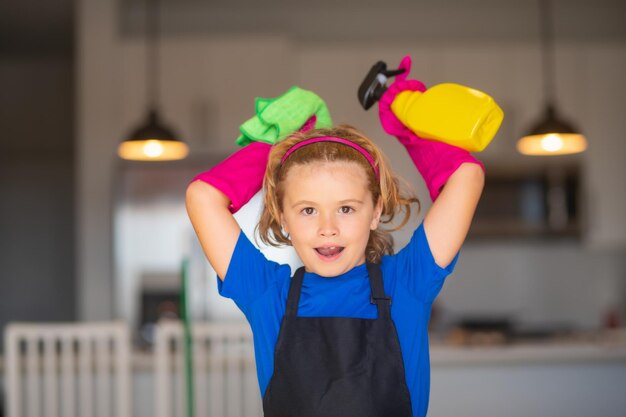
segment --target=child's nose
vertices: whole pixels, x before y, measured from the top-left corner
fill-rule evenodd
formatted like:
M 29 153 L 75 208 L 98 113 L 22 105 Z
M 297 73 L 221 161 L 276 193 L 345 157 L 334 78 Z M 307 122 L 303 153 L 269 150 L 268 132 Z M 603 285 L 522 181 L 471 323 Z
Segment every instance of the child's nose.
M 331 216 L 320 216 L 320 220 L 319 231 L 320 235 L 327 237 L 330 236 L 334 236 L 338 234 L 338 228 L 334 218 Z

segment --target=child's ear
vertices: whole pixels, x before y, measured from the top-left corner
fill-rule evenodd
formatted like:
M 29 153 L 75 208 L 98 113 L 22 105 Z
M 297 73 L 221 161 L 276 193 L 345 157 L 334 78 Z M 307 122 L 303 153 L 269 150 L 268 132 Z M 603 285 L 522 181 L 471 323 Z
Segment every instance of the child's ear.
M 380 221 L 381 214 L 382 216 L 383 202 L 382 197 L 379 197 L 379 198 L 374 208 L 372 222 L 369 229 L 374 230 L 378 227 L 378 225 Z
M 289 234 L 288 229 L 287 230 L 285 219 L 283 213 L 281 213 L 280 216 L 280 224 L 282 228 L 285 232 L 285 233 Z

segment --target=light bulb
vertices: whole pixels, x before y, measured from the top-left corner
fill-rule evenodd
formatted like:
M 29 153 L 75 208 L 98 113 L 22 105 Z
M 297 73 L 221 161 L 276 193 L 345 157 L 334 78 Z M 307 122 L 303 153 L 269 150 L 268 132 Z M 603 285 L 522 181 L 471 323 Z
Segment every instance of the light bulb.
M 546 151 L 551 152 L 557 152 L 563 148 L 563 141 L 558 134 L 547 134 L 541 141 L 542 146 Z
M 156 158 L 162 155 L 164 150 L 163 146 L 161 144 L 158 140 L 147 140 L 143 148 L 144 154 L 149 157 L 154 158 Z

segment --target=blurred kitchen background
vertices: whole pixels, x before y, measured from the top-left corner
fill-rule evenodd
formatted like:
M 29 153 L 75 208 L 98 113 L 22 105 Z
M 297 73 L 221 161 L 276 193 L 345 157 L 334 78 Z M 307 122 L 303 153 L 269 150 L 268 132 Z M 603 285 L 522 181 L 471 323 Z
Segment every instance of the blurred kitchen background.
M 423 210 L 395 239 L 398 249 L 404 246 L 430 206 L 427 190 L 403 148 L 379 127 L 376 107 L 365 112 L 356 99 L 357 88 L 371 66 L 381 59 L 393 69 L 405 54 L 413 57 L 412 77 L 431 85 L 453 81 L 491 94 L 505 111 L 504 123 L 490 147 L 476 156 L 486 164 L 487 178 L 485 192 L 458 263 L 434 305 L 430 331 L 432 368 L 430 416 L 474 415 L 621 416 L 626 408 L 622 387 L 626 380 L 626 119 L 625 115 L 626 83 L 626 3 L 621 0 L 553 0 L 554 96 L 559 113 L 587 136 L 588 150 L 567 156 L 525 156 L 516 151 L 516 143 L 543 114 L 545 99 L 539 0 L 431 0 L 343 1 L 161 0 L 157 3 L 159 28 L 156 76 L 147 66 L 146 0 L 53 1 L 7 0 L 0 5 L 0 328 L 12 322 L 124 322 L 130 330 L 132 415 L 152 415 L 156 410 L 152 357 L 158 319 L 179 319 L 182 259 L 189 258 L 189 311 L 194 322 L 240 323 L 243 317 L 231 301 L 217 296 L 215 276 L 205 259 L 186 215 L 183 195 L 190 179 L 235 151 L 239 125 L 253 115 L 255 97 L 276 97 L 293 85 L 314 91 L 324 98 L 336 123 L 350 123 L 365 131 L 384 149 L 399 174 L 415 187 Z M 189 146 L 189 157 L 175 162 L 129 162 L 117 157 L 117 145 L 146 118 L 146 77 L 154 76 L 159 89 L 159 110 L 164 122 Z M 0 361 L 0 374 L 6 376 L 7 361 Z M 277 260 L 292 262 L 288 255 L 275 254 Z

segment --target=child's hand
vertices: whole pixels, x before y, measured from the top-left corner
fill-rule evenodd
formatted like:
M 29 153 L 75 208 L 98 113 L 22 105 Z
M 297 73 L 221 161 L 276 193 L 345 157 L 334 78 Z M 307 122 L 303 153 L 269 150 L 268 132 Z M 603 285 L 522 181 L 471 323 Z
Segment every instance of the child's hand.
M 219 164 L 207 171 L 200 174 L 193 178 L 192 182 L 196 180 L 201 180 L 212 185 L 229 198 L 230 202 L 229 208 L 230 212 L 234 214 L 250 200 L 262 187 L 263 176 L 265 171 L 271 146 L 270 144 L 259 142 L 253 142 L 235 153 Z
M 397 76 L 394 82 L 383 95 L 379 102 L 379 116 L 384 130 L 388 133 L 395 136 L 405 147 L 428 187 L 430 195 L 433 201 L 438 197 L 441 190 L 449 178 L 458 168 L 463 163 L 468 162 L 480 165 L 484 172 L 484 165 L 464 149 L 438 141 L 424 139 L 415 134 L 398 119 L 391 109 L 391 105 L 398 94 L 404 91 L 426 91 L 426 87 L 422 82 L 415 80 L 405 80 L 411 68 L 411 60 L 408 55 L 401 61 L 399 68 L 405 69 L 404 73 Z
M 261 188 L 271 146 L 267 143 L 261 142 L 252 142 L 213 168 L 194 177 L 192 181 L 201 180 L 218 189 L 230 199 L 229 211 L 234 214 L 250 200 Z M 299 130 L 306 131 L 312 129 L 316 122 L 316 116 L 312 115 Z

